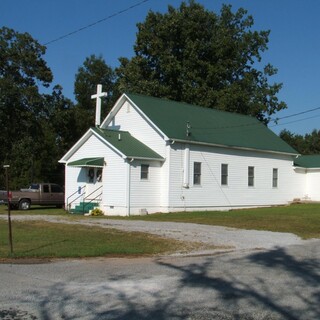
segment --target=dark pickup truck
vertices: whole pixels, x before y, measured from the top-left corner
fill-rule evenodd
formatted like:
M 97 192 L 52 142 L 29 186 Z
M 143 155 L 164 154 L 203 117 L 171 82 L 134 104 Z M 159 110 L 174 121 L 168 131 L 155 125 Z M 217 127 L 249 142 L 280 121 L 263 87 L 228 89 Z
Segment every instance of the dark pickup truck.
M 57 184 L 49 183 L 35 183 L 30 185 L 28 189 L 22 189 L 19 191 L 9 191 L 9 196 L 10 204 L 13 208 L 17 208 L 21 210 L 26 210 L 30 209 L 31 205 L 54 205 L 58 207 L 63 207 L 64 203 L 64 192 L 61 186 Z M 0 203 L 7 204 L 7 191 L 2 190 L 0 193 Z

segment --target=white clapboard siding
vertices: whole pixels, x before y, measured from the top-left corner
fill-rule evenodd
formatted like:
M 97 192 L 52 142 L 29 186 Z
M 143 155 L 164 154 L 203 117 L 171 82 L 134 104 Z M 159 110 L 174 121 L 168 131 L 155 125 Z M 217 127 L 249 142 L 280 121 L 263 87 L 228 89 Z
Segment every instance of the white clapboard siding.
M 101 206 L 104 210 L 113 207 L 126 207 L 126 196 L 125 192 L 126 180 L 126 165 L 123 158 L 118 154 L 112 150 L 100 139 L 93 135 L 72 155 L 68 162 L 90 157 L 104 157 L 105 164 L 103 169 L 102 184 L 103 182 L 102 198 L 102 202 Z M 66 199 L 79 188 L 87 184 L 88 180 L 87 173 L 87 168 L 77 168 L 69 166 L 66 166 Z M 91 190 L 95 187 L 90 185 Z
M 103 178 L 103 205 L 105 209 L 107 214 L 109 209 L 112 214 L 116 214 L 116 207 L 126 207 L 126 164 L 123 158 L 114 152 L 109 149 L 105 156 L 105 162 Z
M 307 171 L 306 192 L 305 196 L 306 200 L 319 201 L 320 201 L 320 190 L 319 186 L 320 178 L 320 169 L 310 169 Z
M 82 188 L 85 184 L 86 183 L 80 181 L 85 181 L 86 177 L 84 171 L 80 170 L 82 169 L 77 167 L 72 167 L 66 166 L 65 169 L 65 205 L 67 210 L 70 209 L 74 208 L 77 203 L 75 201 L 79 202 L 82 199 L 76 200 L 80 196 L 77 192 L 78 188 Z M 74 178 L 77 177 L 77 179 Z
M 156 210 L 158 211 L 161 206 L 162 195 L 161 195 L 163 188 L 161 188 L 161 183 L 162 163 L 158 161 L 134 161 L 131 165 L 131 179 L 130 202 L 130 210 L 131 214 L 139 213 L 140 210 L 147 210 L 148 212 Z M 148 179 L 141 179 L 141 164 L 149 165 Z
M 165 157 L 165 152 L 166 146 L 165 142 L 162 137 L 157 131 L 137 110 L 137 109 L 128 102 L 125 102 L 116 114 L 108 127 L 110 129 L 120 130 L 125 131 L 129 131 L 131 135 L 142 142 L 147 145 L 152 149 L 163 157 Z
M 189 176 L 190 183 L 189 188 L 183 188 L 183 175 L 184 151 L 185 145 L 181 144 L 176 144 L 172 146 L 170 162 L 169 208 L 185 208 L 186 210 L 194 208 L 209 208 L 213 207 L 226 208 L 249 206 L 261 206 L 287 203 L 303 193 L 304 188 L 303 181 L 305 177 L 301 174 L 301 180 L 297 179 L 297 175 L 293 170 L 291 157 L 287 156 L 258 152 L 221 148 L 190 145 L 190 153 Z M 193 185 L 193 162 L 201 162 L 201 185 Z M 221 164 L 228 164 L 228 186 L 221 186 Z M 253 166 L 255 171 L 254 186 L 249 188 L 248 183 L 248 166 Z M 278 188 L 272 188 L 272 174 L 273 168 L 278 168 Z

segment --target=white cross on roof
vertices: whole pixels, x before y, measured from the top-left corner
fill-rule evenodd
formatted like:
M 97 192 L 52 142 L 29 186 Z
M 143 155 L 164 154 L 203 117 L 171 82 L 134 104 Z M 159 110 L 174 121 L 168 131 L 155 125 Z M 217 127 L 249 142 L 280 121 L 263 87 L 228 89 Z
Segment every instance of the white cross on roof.
M 91 99 L 96 99 L 96 113 L 95 122 L 95 126 L 100 126 L 101 122 L 101 98 L 107 96 L 107 94 L 106 92 L 102 92 L 102 86 L 103 85 L 99 84 L 97 86 L 97 93 L 93 95 L 91 95 Z

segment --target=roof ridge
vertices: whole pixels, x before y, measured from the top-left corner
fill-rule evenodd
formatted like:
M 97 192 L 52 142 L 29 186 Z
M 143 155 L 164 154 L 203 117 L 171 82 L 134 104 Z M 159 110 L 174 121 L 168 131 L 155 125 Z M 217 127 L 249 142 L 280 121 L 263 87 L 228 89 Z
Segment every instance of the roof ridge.
M 232 112 L 203 107 L 184 102 L 175 101 L 165 98 L 155 97 L 132 93 L 126 93 L 126 98 L 134 103 L 156 127 L 167 137 L 172 140 L 186 140 L 196 143 L 203 143 L 228 147 L 258 150 L 265 152 L 275 152 L 289 154 L 299 154 L 294 149 L 285 142 L 264 124 L 255 117 Z M 190 125 L 191 132 L 188 130 Z
M 202 110 L 206 110 L 210 112 L 215 112 L 219 113 L 230 114 L 243 117 L 248 118 L 252 120 L 257 121 L 262 124 L 264 124 L 252 115 L 247 115 L 236 112 L 229 111 L 217 109 L 213 107 L 207 107 L 196 104 L 192 104 L 184 101 L 178 101 L 164 97 L 163 98 L 159 97 L 155 97 L 153 96 L 136 93 L 128 92 L 123 93 L 129 97 L 131 96 L 129 95 L 138 96 L 143 98 L 147 98 L 160 101 L 164 101 L 182 105 L 189 106 L 194 108 L 198 108 Z

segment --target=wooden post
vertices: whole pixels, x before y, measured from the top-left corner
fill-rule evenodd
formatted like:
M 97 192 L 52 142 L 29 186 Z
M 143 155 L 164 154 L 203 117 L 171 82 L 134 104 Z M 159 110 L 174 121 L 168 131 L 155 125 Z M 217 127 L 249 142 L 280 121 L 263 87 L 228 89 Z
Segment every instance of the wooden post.
M 6 174 L 6 181 L 7 197 L 8 215 L 8 220 L 9 236 L 10 252 L 12 255 L 13 251 L 13 246 L 12 233 L 11 216 L 11 211 L 10 213 L 11 207 L 10 198 L 9 183 L 9 179 L 8 170 L 10 166 L 8 165 L 4 165 L 3 167 L 5 168 Z

